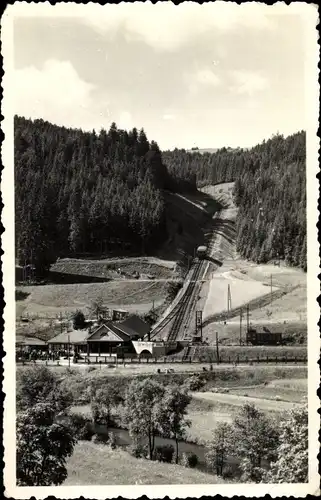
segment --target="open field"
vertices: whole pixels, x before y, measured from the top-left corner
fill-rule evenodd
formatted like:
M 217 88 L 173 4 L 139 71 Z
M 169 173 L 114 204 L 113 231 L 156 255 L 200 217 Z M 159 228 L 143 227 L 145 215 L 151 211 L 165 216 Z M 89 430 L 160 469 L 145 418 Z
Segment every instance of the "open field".
M 232 310 L 248 303 L 261 296 L 266 296 L 266 300 L 258 301 L 250 305 L 251 321 L 259 319 L 270 321 L 280 320 L 293 321 L 306 321 L 306 275 L 300 270 L 268 264 L 264 265 L 258 265 L 240 260 L 232 261 L 228 260 L 216 271 L 211 276 L 209 293 L 204 309 L 204 320 L 211 316 L 227 309 L 227 292 L 229 284 L 231 293 Z M 271 301 L 271 288 L 270 283 L 272 273 L 272 304 Z M 281 293 L 275 293 L 278 289 Z
M 152 257 L 132 257 L 134 258 L 106 259 L 79 259 L 69 258 L 61 259 L 51 266 L 51 271 L 53 272 L 112 279 L 120 279 L 120 276 L 117 272 L 118 268 L 127 278 L 136 273 L 143 275 L 151 275 L 157 279 L 172 279 L 176 277 L 174 272 L 175 268 L 175 262 L 162 260 Z
M 234 320 L 228 320 L 226 326 L 223 321 L 211 323 L 203 327 L 203 338 L 210 344 L 214 345 L 216 340 L 216 331 L 218 334 L 220 344 L 239 344 L 240 334 L 239 318 Z M 278 333 L 279 331 L 283 335 L 293 334 L 299 338 L 302 338 L 303 343 L 306 344 L 307 334 L 307 324 L 303 322 L 273 322 L 260 320 L 262 321 L 252 322 L 253 327 L 259 327 L 265 326 L 272 332 Z M 242 333 L 242 340 L 245 341 L 246 324 L 243 318 Z
M 112 450 L 105 445 L 100 445 L 89 442 L 80 442 L 76 446 L 73 454 L 68 461 L 68 477 L 63 485 L 99 485 L 112 484 L 110 485 L 131 484 L 196 484 L 201 483 L 224 484 L 223 480 L 215 476 L 181 466 L 134 458 L 125 451 L 120 449 Z
M 307 357 L 307 346 L 241 346 L 237 345 L 229 346 L 224 346 L 219 346 L 219 355 L 222 362 L 232 362 L 236 361 L 242 363 L 247 361 L 260 362 L 260 360 L 280 362 L 283 360 L 296 358 L 301 360 Z M 192 346 L 193 353 L 196 359 L 200 359 L 206 361 L 217 361 L 216 347 L 202 346 Z
M 147 312 L 153 307 L 153 300 L 155 308 L 162 305 L 166 297 L 166 282 L 160 282 L 147 280 L 145 281 L 113 281 L 106 283 L 96 283 L 61 285 L 26 286 L 22 289 L 30 295 L 22 302 L 18 302 L 19 306 L 17 313 L 22 314 L 45 316 L 53 316 L 60 313 L 67 314 L 73 312 L 77 309 L 81 309 L 86 314 L 88 314 L 91 302 L 95 300 L 99 297 L 102 297 L 105 307 L 113 308 L 121 308 L 123 307 L 132 312 Z
M 243 396 L 239 394 L 231 394 L 207 392 L 194 393 L 193 397 L 207 400 L 212 401 L 214 405 L 218 404 L 235 406 L 239 407 L 244 405 L 246 403 L 252 403 L 256 406 L 262 411 L 275 412 L 280 412 L 289 410 L 295 407 L 296 403 L 292 402 L 267 399 L 263 396 L 265 391 L 262 391 L 262 398 L 257 397 Z
M 251 398 L 262 398 L 272 400 L 279 400 L 283 402 L 301 403 L 307 394 L 307 379 L 294 379 L 292 380 L 278 380 L 269 382 L 266 386 L 258 386 L 247 388 L 232 389 L 229 393 L 239 396 L 245 396 Z
M 213 366 L 213 372 L 204 373 L 204 368 L 209 369 L 209 364 L 183 364 L 179 363 L 153 364 L 131 364 L 112 366 L 105 364 L 88 367 L 88 365 L 76 365 L 72 366 L 72 372 L 81 377 L 86 384 L 95 379 L 114 377 L 128 377 L 149 375 L 155 377 L 163 377 L 170 376 L 175 379 L 175 377 L 182 377 L 194 374 L 200 373 L 213 378 L 209 386 L 230 387 L 236 388 L 239 386 L 256 385 L 270 380 L 281 379 L 303 378 L 307 377 L 307 366 L 296 364 L 277 365 L 272 363 L 268 365 L 241 365 L 237 366 L 222 364 Z M 59 366 L 55 365 L 47 365 L 50 369 L 65 377 L 68 375 L 68 361 L 64 360 Z M 28 368 L 28 365 L 17 365 L 17 370 L 23 370 Z M 167 375 L 165 370 L 174 369 L 174 373 Z M 161 373 L 156 373 L 160 367 Z

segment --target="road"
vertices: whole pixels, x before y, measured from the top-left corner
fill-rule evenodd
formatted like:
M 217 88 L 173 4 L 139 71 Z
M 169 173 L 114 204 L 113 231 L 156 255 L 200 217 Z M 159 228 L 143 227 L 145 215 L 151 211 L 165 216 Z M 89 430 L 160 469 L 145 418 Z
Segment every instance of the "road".
M 235 395 L 223 393 L 203 392 L 204 393 L 196 392 L 191 395 L 196 399 L 211 401 L 214 403 L 218 403 L 231 405 L 236 406 L 242 406 L 247 403 L 252 403 L 262 411 L 281 411 L 290 410 L 299 405 L 298 403 L 294 403 L 282 401 L 277 401 L 268 399 L 249 397 L 239 395 Z

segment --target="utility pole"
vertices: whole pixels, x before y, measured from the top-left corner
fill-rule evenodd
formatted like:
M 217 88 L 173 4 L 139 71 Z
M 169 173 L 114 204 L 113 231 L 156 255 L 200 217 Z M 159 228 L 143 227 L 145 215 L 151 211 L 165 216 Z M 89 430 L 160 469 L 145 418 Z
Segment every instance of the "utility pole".
M 242 325 L 243 311 L 241 307 L 240 312 L 240 340 L 239 338 L 240 342 L 240 347 L 242 344 Z
M 271 272 L 270 279 L 270 303 L 272 304 L 273 297 L 272 292 L 273 289 L 272 284 L 272 274 Z
M 216 333 L 216 350 L 217 360 L 217 364 L 219 364 L 220 363 L 219 354 L 218 337 L 218 332 L 214 332 Z
M 230 283 L 229 285 L 228 283 L 228 293 L 227 304 L 227 308 L 228 314 L 229 314 L 232 308 L 231 297 Z
M 247 305 L 247 339 L 248 339 L 249 327 L 249 314 L 250 316 L 249 309 L 249 305 Z M 248 340 L 247 341 L 248 344 Z
M 68 365 L 70 369 L 70 335 L 68 335 Z
M 196 336 L 198 335 L 198 331 L 200 330 L 200 334 L 201 340 L 202 342 L 202 311 L 196 311 Z
M 63 330 L 62 317 L 62 313 L 60 310 L 60 317 L 59 315 L 60 319 L 60 326 L 61 334 Z

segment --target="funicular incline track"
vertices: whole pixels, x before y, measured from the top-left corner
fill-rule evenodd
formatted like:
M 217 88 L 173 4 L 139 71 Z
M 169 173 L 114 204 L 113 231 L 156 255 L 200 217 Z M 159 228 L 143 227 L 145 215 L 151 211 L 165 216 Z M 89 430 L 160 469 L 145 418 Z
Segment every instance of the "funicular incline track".
M 180 329 L 184 321 L 185 317 L 193 303 L 194 291 L 200 276 L 203 265 L 203 261 L 199 260 L 194 264 L 194 268 L 186 289 L 183 296 L 180 300 L 168 315 L 164 319 L 151 333 L 151 338 L 153 338 L 159 333 L 174 319 L 174 321 L 171 327 L 170 332 L 167 339 L 169 341 L 175 341 L 180 333 Z

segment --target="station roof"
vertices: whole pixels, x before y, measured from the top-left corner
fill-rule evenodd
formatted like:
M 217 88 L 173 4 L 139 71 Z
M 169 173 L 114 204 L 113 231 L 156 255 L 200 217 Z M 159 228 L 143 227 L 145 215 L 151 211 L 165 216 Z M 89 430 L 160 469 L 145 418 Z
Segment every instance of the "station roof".
M 90 342 L 118 342 L 122 343 L 127 342 L 130 340 L 130 336 L 121 331 L 111 322 L 105 322 L 97 328 L 88 336 L 87 341 Z
M 72 330 L 68 332 L 65 332 L 61 333 L 49 340 L 48 339 L 48 344 L 68 344 L 70 341 L 70 344 L 86 344 L 86 342 L 88 335 L 88 331 L 89 330 L 86 329 L 82 330 Z
M 41 346 L 46 345 L 46 342 L 40 339 L 33 337 L 26 337 L 19 335 L 17 335 L 15 341 L 16 345 L 33 346 Z
M 151 328 L 148 324 L 143 321 L 138 315 L 132 315 L 124 320 L 113 324 L 117 329 L 126 334 L 130 337 L 133 337 L 137 336 L 142 337 L 146 335 L 150 332 Z

